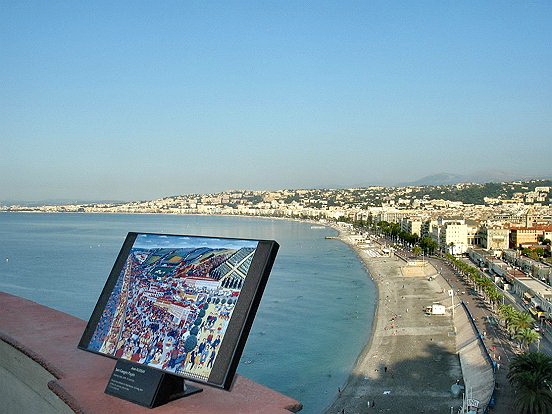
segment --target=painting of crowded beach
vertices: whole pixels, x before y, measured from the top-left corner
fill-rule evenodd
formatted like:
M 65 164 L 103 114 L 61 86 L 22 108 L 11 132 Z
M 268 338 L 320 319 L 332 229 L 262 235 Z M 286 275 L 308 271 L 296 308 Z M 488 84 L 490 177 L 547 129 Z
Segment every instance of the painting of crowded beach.
M 251 263 L 259 241 L 246 240 L 148 234 L 138 234 L 97 323 L 88 346 L 89 350 L 153 367 L 201 381 L 207 381 L 214 366 Z

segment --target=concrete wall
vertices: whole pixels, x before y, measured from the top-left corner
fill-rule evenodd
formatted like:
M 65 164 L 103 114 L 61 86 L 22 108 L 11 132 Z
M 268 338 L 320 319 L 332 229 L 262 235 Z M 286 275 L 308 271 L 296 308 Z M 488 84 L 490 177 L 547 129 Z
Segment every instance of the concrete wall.
M 457 306 L 455 310 L 454 324 L 457 330 L 456 342 L 457 350 L 460 360 L 463 377 L 467 392 L 473 393 L 473 398 L 480 401 L 481 412 L 484 411 L 490 400 L 494 390 L 494 383 L 495 383 L 492 365 L 480 340 L 477 332 L 471 323 L 468 315 L 462 306 Z
M 77 344 L 86 326 L 86 322 L 30 301 L 0 292 L 0 413 L 19 414 L 35 413 L 40 414 L 60 413 L 119 414 L 151 414 L 152 410 L 103 393 L 115 365 L 115 360 L 77 349 Z M 155 414 L 178 414 L 183 413 L 206 414 L 229 414 L 286 413 L 299 411 L 303 406 L 298 402 L 237 374 L 230 391 L 203 385 L 203 392 L 173 401 L 155 409 Z
M 52 374 L 30 358 L 0 339 L 0 413 L 29 413 L 56 414 L 75 413 L 63 401 L 48 388 L 48 383 L 56 379 Z

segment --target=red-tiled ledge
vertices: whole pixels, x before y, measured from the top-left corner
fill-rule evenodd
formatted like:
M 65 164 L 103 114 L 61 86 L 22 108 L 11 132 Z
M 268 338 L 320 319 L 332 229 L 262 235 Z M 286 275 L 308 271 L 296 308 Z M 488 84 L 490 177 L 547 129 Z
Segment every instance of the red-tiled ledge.
M 4 354 L 17 361 L 0 361 L 0 373 L 11 379 L 4 378 L 4 383 L 10 382 L 28 381 L 29 373 L 42 371 L 46 377 L 47 388 L 58 397 L 51 396 L 45 399 L 59 398 L 75 413 L 152 413 L 151 410 L 105 394 L 104 391 L 115 364 L 114 360 L 77 349 L 77 344 L 86 326 L 84 321 L 25 299 L 0 292 L 0 340 L 4 342 Z M 203 392 L 168 403 L 153 410 L 155 414 L 176 413 L 287 413 L 299 411 L 302 407 L 299 402 L 238 375 L 230 392 L 203 385 Z M 21 390 L 37 399 L 34 391 L 14 385 L 8 397 L 4 396 L 0 399 L 11 399 L 11 406 L 25 407 L 26 395 L 18 395 L 14 390 Z M 12 372 L 25 364 L 27 360 L 26 372 Z M 29 364 L 35 367 L 29 371 Z

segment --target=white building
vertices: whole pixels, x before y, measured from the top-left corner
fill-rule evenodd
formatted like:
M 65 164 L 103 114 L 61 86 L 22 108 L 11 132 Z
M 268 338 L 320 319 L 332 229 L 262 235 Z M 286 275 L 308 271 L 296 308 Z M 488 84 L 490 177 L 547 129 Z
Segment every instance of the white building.
M 442 250 L 454 255 L 462 254 L 466 253 L 469 246 L 468 243 L 468 227 L 463 218 L 451 218 L 447 219 L 440 217 L 437 221 L 437 225 L 433 227 L 432 237 L 438 242 L 440 247 Z

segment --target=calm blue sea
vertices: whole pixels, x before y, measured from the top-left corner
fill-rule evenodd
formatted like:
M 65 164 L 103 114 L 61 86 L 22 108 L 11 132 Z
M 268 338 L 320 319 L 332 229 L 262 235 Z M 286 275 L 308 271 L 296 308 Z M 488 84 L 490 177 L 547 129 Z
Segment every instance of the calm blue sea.
M 375 307 L 375 287 L 353 251 L 338 240 L 325 240 L 325 236 L 336 235 L 333 229 L 312 229 L 309 224 L 280 220 L 234 217 L 153 215 L 49 214 L 0 213 L 0 290 L 23 297 L 87 320 L 109 274 L 127 232 L 137 231 L 276 240 L 281 246 L 238 370 L 241 374 L 299 400 L 304 404 L 304 413 L 320 413 L 336 396 L 337 388 L 345 382 L 358 355 L 369 336 Z

